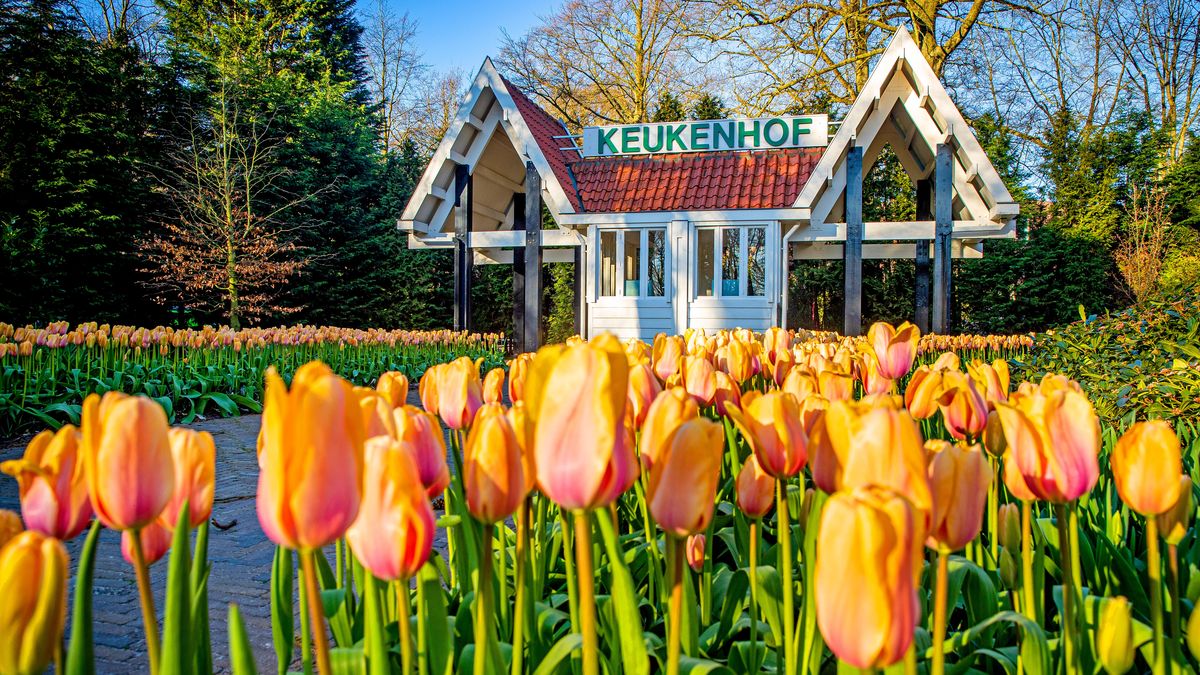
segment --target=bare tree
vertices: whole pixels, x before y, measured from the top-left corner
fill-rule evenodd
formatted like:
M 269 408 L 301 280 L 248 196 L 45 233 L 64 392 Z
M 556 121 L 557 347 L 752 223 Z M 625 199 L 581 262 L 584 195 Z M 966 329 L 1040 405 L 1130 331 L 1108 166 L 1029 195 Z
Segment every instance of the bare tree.
M 84 29 L 93 40 L 100 42 L 117 39 L 128 40 L 140 45 L 145 51 L 152 51 L 156 39 L 154 32 L 162 19 L 153 0 L 68 0 L 67 5 L 73 14 L 78 18 Z
M 1158 290 L 1168 246 L 1168 233 L 1171 225 L 1164 193 L 1158 190 L 1147 192 L 1135 188 L 1127 230 L 1113 253 L 1118 271 L 1136 302 L 1141 303 L 1153 297 Z
M 684 5 L 670 0 L 570 0 L 560 10 L 546 17 L 526 35 L 516 38 L 506 35 L 498 63 L 524 91 L 531 92 L 556 115 L 577 126 L 596 122 L 625 123 L 649 120 L 654 102 L 664 90 L 692 90 L 703 68 L 689 54 L 686 24 L 688 19 Z
M 422 125 L 421 118 L 424 112 L 420 95 L 425 87 L 424 79 L 428 77 L 428 67 L 424 64 L 416 47 L 417 23 L 406 14 L 397 14 L 385 0 L 375 0 L 364 19 L 363 45 L 373 94 L 383 117 L 382 141 L 385 153 L 399 146 L 411 136 L 414 128 Z
M 433 152 L 452 123 L 470 83 L 465 74 L 456 68 L 440 72 L 431 72 L 415 84 L 415 90 L 410 117 L 405 131 L 406 137 L 427 154 Z

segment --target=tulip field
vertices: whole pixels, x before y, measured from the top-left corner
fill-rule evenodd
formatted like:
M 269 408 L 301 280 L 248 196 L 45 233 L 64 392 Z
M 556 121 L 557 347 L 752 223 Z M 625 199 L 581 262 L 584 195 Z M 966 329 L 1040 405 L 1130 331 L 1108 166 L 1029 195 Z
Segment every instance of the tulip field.
M 261 402 L 256 507 L 260 529 L 277 547 L 270 575 L 273 656 L 279 673 L 453 674 L 836 673 L 1195 673 L 1200 646 L 1200 550 L 1193 529 L 1200 387 L 1191 388 L 1200 365 L 1194 317 L 1177 312 L 1156 325 L 1135 314 L 1082 321 L 1057 333 L 1031 337 L 920 336 L 915 326 L 878 323 L 861 339 L 783 330 L 702 332 L 622 343 L 610 336 L 572 340 L 500 362 L 499 339 L 446 334 L 413 344 L 396 367 L 384 348 L 327 339 L 302 348 L 275 341 L 177 349 L 170 338 L 152 339 L 134 355 L 168 376 L 177 365 L 237 373 L 248 401 Z M 170 423 L 190 418 L 159 385 L 122 393 L 117 385 L 86 392 L 76 414 L 41 408 L 57 424 L 32 439 L 23 459 L 0 464 L 19 484 L 22 515 L 0 512 L 0 673 L 94 673 L 91 572 L 101 528 L 117 529 L 141 598 L 148 673 L 212 673 L 210 613 L 228 613 L 229 669 L 239 675 L 258 671 L 238 606 L 209 607 L 206 588 L 223 574 L 206 559 L 216 463 L 212 436 Z M 58 391 L 66 370 L 87 369 L 86 339 L 70 349 L 5 355 L 5 396 L 24 380 L 36 391 Z M 156 607 L 148 567 L 160 560 L 167 569 L 164 607 Z M 62 541 L 85 535 L 73 585 Z M 410 380 L 416 382 L 421 406 L 406 404 Z M 54 363 L 48 384 L 29 373 Z M 438 529 L 447 532 L 445 551 L 432 546 Z
M 148 328 L 90 323 L 72 327 L 63 321 L 39 328 L 0 324 L 0 438 L 64 423 L 79 424 L 83 400 L 88 394 L 112 391 L 149 396 L 163 406 L 171 422 L 188 423 L 201 416 L 235 416 L 241 411 L 260 412 L 263 375 L 270 364 L 289 377 L 299 365 L 317 359 L 327 363 L 339 374 L 357 384 L 373 383 L 382 372 L 399 371 L 416 378 L 430 365 L 462 354 L 484 359 L 489 366 L 502 364 L 504 347 L 501 335 L 459 333 L 446 331 L 359 330 L 302 326 L 261 329 L 200 328 L 196 329 Z

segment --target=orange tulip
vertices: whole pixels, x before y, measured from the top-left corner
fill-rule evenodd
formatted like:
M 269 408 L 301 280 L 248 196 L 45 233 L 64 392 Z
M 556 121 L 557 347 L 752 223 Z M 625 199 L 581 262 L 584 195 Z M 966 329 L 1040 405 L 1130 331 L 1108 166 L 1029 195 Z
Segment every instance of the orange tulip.
M 438 408 L 439 397 L 438 392 L 438 385 L 442 373 L 449 364 L 438 364 L 428 368 L 418 382 L 418 393 L 423 409 L 436 417 L 439 413 Z
M 906 406 L 912 417 L 919 420 L 931 418 L 938 410 L 938 400 L 942 394 L 943 382 L 946 370 L 934 369 L 929 366 L 921 366 L 914 371 L 906 387 L 904 397 Z
M 529 367 L 532 362 L 534 354 L 530 353 L 521 353 L 509 362 L 509 372 L 508 387 L 509 399 L 513 404 L 524 399 L 525 385 L 526 379 L 528 375 Z
M 462 356 L 447 364 L 440 371 L 436 387 L 438 398 L 437 413 L 448 428 L 460 431 L 470 426 L 477 411 L 482 404 L 482 387 L 477 364 L 468 357 Z
M 648 364 L 639 363 L 630 367 L 628 394 L 628 403 L 632 411 L 633 421 L 636 427 L 641 428 L 645 421 L 650 406 L 662 390 L 662 388 L 653 371 Z
M 350 383 L 337 376 L 323 363 L 311 362 L 296 370 L 290 391 L 272 367 L 267 371 L 262 424 L 259 439 L 259 476 L 256 505 L 260 526 L 272 541 L 287 548 L 305 550 L 316 549 L 340 538 L 356 518 L 361 498 L 363 469 L 363 424 Z
M 1024 387 L 1012 395 L 1008 403 L 998 404 L 997 409 L 1013 461 L 1030 493 L 1038 499 L 1061 503 L 1075 500 L 1090 491 L 1099 477 L 1098 456 L 1100 445 L 1099 421 L 1089 401 L 1076 387 L 1049 376 L 1037 387 Z
M 442 429 L 436 417 L 413 406 L 406 405 L 394 410 L 393 417 L 396 433 L 395 437 L 414 460 L 420 480 L 425 487 L 427 496 L 431 499 L 441 494 L 450 482 L 450 477 L 446 457 L 446 448 Z
M 361 564 L 378 578 L 390 581 L 411 579 L 427 561 L 431 553 L 435 529 L 433 513 L 412 455 L 399 443 L 387 437 L 376 437 L 366 442 L 364 449 L 365 478 L 362 501 L 358 516 L 346 533 L 347 542 Z
M 28 528 L 65 541 L 75 537 L 86 528 L 92 514 L 83 462 L 79 452 L 81 436 L 75 427 L 67 424 L 56 432 L 42 431 L 30 441 L 22 458 L 0 463 L 0 470 L 17 478 L 22 515 Z
M 1189 528 L 1193 512 L 1193 485 L 1191 480 L 1188 476 L 1184 475 L 1179 477 L 1179 496 L 1174 505 L 1166 511 L 1156 516 L 1159 532 L 1169 545 L 1179 545 Z
M 505 371 L 501 368 L 494 368 L 487 373 L 484 379 L 482 389 L 483 402 L 487 403 L 502 403 L 505 378 Z
M 643 341 L 638 339 L 630 339 L 625 343 L 624 350 L 631 366 L 645 363 L 649 365 L 652 356 L 650 346 Z
M 683 423 L 673 434 L 666 450 L 651 469 L 647 486 L 647 500 L 653 518 L 664 531 L 682 538 L 702 531 L 707 527 L 713 512 L 723 453 L 724 435 L 722 426 L 702 417 Z
M 755 455 L 751 454 L 747 458 L 738 475 L 736 483 L 737 502 L 739 507 L 746 515 L 752 518 L 760 518 L 766 515 L 770 510 L 774 501 L 776 480 L 763 470 Z
M 525 492 L 528 493 L 534 489 L 536 477 L 536 468 L 530 442 L 533 436 L 532 423 L 529 417 L 527 405 L 522 401 L 518 401 L 507 411 L 508 418 L 518 442 L 521 453 L 524 476 L 526 480 Z
M 883 373 L 876 357 L 870 352 L 862 353 L 861 376 L 864 390 L 867 395 L 890 393 L 894 381 L 886 377 Z
M 694 572 L 699 573 L 703 570 L 705 559 L 706 537 L 703 533 L 698 533 L 689 536 L 686 541 L 685 550 L 686 560 L 689 566 Z
M 850 400 L 853 395 L 854 381 L 851 375 L 830 370 L 820 370 L 817 375 L 820 394 L 829 401 Z
M 998 403 L 1006 402 L 1009 394 L 1010 376 L 1008 362 L 1003 359 L 996 359 L 990 364 L 977 360 L 973 361 L 967 365 L 968 373 L 976 383 L 977 387 L 984 396 L 991 410 Z
M 525 498 L 527 485 L 519 442 L 502 406 L 493 402 L 481 407 L 464 447 L 463 477 L 468 509 L 475 518 L 486 523 L 494 523 L 512 515 Z
M 957 439 L 978 438 L 983 432 L 987 424 L 988 406 L 986 400 L 976 387 L 974 380 L 958 371 L 949 371 L 944 375 L 942 392 L 938 399 L 943 421 L 948 431 Z
M 363 422 L 364 438 L 372 438 L 378 436 L 394 436 L 396 432 L 392 412 L 394 408 L 385 396 L 375 390 L 363 387 L 355 387 L 354 391 L 357 398 Z
M 718 349 L 715 355 L 717 367 L 724 372 L 737 383 L 743 383 L 753 375 L 751 353 L 747 346 L 740 341 L 735 339 Z
M 880 375 L 889 380 L 896 380 L 908 373 L 916 356 L 917 346 L 920 336 L 920 330 L 914 325 L 906 321 L 896 328 L 887 323 L 877 322 L 870 327 L 867 338 L 877 361 Z
M 1145 516 L 1152 516 L 1166 512 L 1179 500 L 1179 477 L 1182 471 L 1180 443 L 1173 429 L 1167 422 L 1160 420 L 1134 423 L 1119 439 L 1110 456 L 1111 467 L 1118 492 L 1122 500 L 1134 510 Z
M 0 549 L 3 549 L 5 545 L 24 530 L 21 518 L 18 514 L 12 511 L 4 509 L 0 509 Z
M 774 362 L 779 354 L 789 352 L 791 348 L 792 334 L 787 329 L 776 327 L 772 327 L 764 331 L 762 340 L 763 352 L 763 356 Z
M 898 661 L 910 647 L 920 610 L 915 584 L 921 562 L 921 528 L 909 502 L 897 493 L 878 487 L 867 487 L 833 495 L 825 505 L 818 534 L 815 576 L 817 623 L 826 643 L 838 658 L 858 668 L 882 669 Z
M 716 371 L 711 362 L 703 358 L 688 356 L 683 359 L 683 383 L 685 388 L 701 407 L 711 406 L 716 396 Z
M 1026 482 L 1018 467 L 1013 453 L 1009 450 L 1004 457 L 1003 478 L 1006 487 L 1010 494 L 1021 501 L 1034 501 L 1039 498 L 1031 491 Z
M 632 459 L 632 448 L 625 447 L 629 440 L 625 424 L 629 367 L 628 362 L 619 342 L 609 334 L 586 343 L 567 347 L 553 346 L 541 348 L 535 358 L 527 384 L 526 401 L 534 427 L 533 448 L 539 490 L 565 509 L 589 509 L 604 505 L 618 476 L 627 476 L 631 468 L 620 465 Z
M 932 522 L 928 537 L 930 547 L 948 553 L 962 549 L 979 534 L 992 478 L 991 467 L 978 446 L 946 445 L 939 451 L 934 453 L 929 461 L 928 472 L 933 498 Z
M 94 394 L 85 399 L 82 414 L 82 447 L 89 494 L 94 512 L 106 527 L 121 530 L 140 528 L 155 520 L 170 501 L 175 483 L 175 471 L 168 436 L 169 426 L 163 408 L 150 399 L 109 392 L 102 398 Z
M 715 374 L 716 389 L 713 404 L 718 414 L 726 417 L 730 405 L 741 406 L 741 391 L 737 381 L 730 376 L 718 370 Z
M 684 339 L 680 336 L 669 336 L 659 333 L 654 340 L 651 353 L 654 372 L 662 382 L 666 383 L 669 379 L 680 371 L 682 358 L 685 352 Z
M 26 531 L 16 536 L 0 550 L 0 637 L 0 673 L 34 674 L 44 672 L 53 660 L 61 645 L 66 616 L 66 596 L 69 572 L 68 556 L 61 542 L 36 531 Z
M 158 520 L 140 529 L 138 533 L 141 541 L 143 558 L 146 565 L 151 565 L 161 559 L 170 549 L 173 538 L 173 528 L 165 526 Z M 131 565 L 136 565 L 136 560 L 133 549 L 133 541 L 134 531 L 128 529 L 122 533 L 121 544 L 122 557 Z
M 743 396 L 743 407 L 729 406 L 729 415 L 747 440 L 765 471 L 776 478 L 784 478 L 796 475 L 803 467 L 807 458 L 807 437 L 801 424 L 800 407 L 794 396 L 784 391 L 775 391 L 765 394 L 751 392 Z
M 808 367 L 794 367 L 788 374 L 780 388 L 794 395 L 798 401 L 802 402 L 811 395 L 820 395 L 820 389 L 816 375 Z
M 762 370 L 776 386 L 781 386 L 792 369 L 795 365 L 795 358 L 790 350 L 782 350 L 775 352 L 762 360 Z
M 672 387 L 660 393 L 650 406 L 641 431 L 640 460 L 644 470 L 649 471 L 655 462 L 665 451 L 673 433 L 684 422 L 699 416 L 699 407 L 693 398 L 681 387 Z
M 388 371 L 381 374 L 377 381 L 375 388 L 392 409 L 405 404 L 409 390 L 409 381 L 406 375 L 398 371 Z
M 215 485 L 215 446 L 211 433 L 182 428 L 172 428 L 168 435 L 175 468 L 175 487 L 172 499 L 159 517 L 159 522 L 172 530 L 178 521 L 179 514 L 186 499 L 189 506 L 189 527 L 197 527 L 208 519 L 212 510 Z

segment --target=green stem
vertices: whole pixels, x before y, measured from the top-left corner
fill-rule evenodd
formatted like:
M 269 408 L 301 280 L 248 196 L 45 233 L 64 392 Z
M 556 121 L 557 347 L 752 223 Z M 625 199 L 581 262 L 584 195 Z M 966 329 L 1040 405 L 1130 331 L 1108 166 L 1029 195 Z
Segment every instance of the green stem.
M 786 675 L 794 675 L 796 671 L 796 662 L 793 645 L 794 627 L 795 620 L 793 596 L 794 592 L 791 535 L 788 511 L 787 486 L 786 479 L 780 478 L 777 485 L 777 507 L 780 565 L 783 584 L 784 625 L 783 642 Z
M 759 529 L 761 524 L 761 518 L 755 518 L 749 522 L 749 566 L 750 592 L 750 642 L 753 656 L 752 656 L 750 672 L 758 673 L 758 623 L 759 617 L 757 595 L 758 580 L 757 578 Z
M 943 551 L 939 550 L 938 554 L 935 591 L 932 668 L 932 675 L 943 675 L 945 668 L 944 642 L 947 626 L 946 606 L 947 601 L 948 565 L 948 555 Z
M 583 675 L 599 675 L 595 609 L 590 514 L 585 510 L 574 511 L 575 549 L 576 553 L 580 620 L 579 626 L 583 639 Z
M 1167 551 L 1170 596 L 1171 600 L 1171 613 L 1170 634 L 1173 644 L 1180 644 L 1180 623 L 1181 607 L 1179 595 L 1179 582 L 1178 553 L 1176 544 L 1168 544 Z
M 482 548 L 480 562 L 479 583 L 476 589 L 474 675 L 483 675 L 487 672 L 488 638 L 492 616 L 492 553 L 493 523 L 484 523 L 482 529 Z
M 302 570 L 306 585 L 312 635 L 316 650 L 318 672 L 324 675 L 332 674 L 332 670 L 328 644 L 325 629 L 323 606 L 315 556 L 320 552 L 314 549 L 299 551 Z
M 524 636 L 527 595 L 526 588 L 527 562 L 529 542 L 529 533 L 528 522 L 530 515 L 530 499 L 528 496 L 517 510 L 517 535 L 515 557 L 515 573 L 516 594 L 513 621 L 512 657 L 511 675 L 521 675 L 523 670 Z
M 302 671 L 304 675 L 310 675 L 314 672 L 312 656 L 312 648 L 310 622 L 311 613 L 308 608 L 311 604 L 306 583 L 302 579 L 298 586 L 300 604 L 301 632 L 301 647 Z M 286 672 L 287 664 L 280 664 L 283 669 L 281 672 Z M 303 559 L 300 563 L 303 567 Z M 303 568 L 301 574 L 303 575 Z
M 671 585 L 669 611 L 668 638 L 668 652 L 667 675 L 678 675 L 680 664 L 680 653 L 682 626 L 682 584 L 684 572 L 684 561 L 686 545 L 685 541 L 668 534 L 670 546 L 669 555 L 671 571 L 670 581 Z
M 151 675 L 157 675 L 160 667 L 160 647 L 157 621 L 152 588 L 149 576 L 149 568 L 145 561 L 144 552 L 140 536 L 142 528 L 138 528 L 131 531 L 131 537 L 136 578 L 139 591 L 141 609 Z
M 1061 618 L 1063 650 L 1067 672 L 1074 671 L 1076 661 L 1075 656 L 1074 589 L 1070 553 L 1070 539 L 1067 512 L 1067 506 L 1063 504 L 1056 504 L 1056 520 L 1059 538 L 1060 556 L 1060 567 L 1062 574 L 1062 585 L 1063 613 Z
M 1025 616 L 1032 622 L 1037 623 L 1037 615 L 1035 601 L 1035 591 L 1033 573 L 1033 557 L 1031 529 L 1032 513 L 1032 504 L 1028 501 L 1021 501 L 1021 540 L 1022 580 L 1024 595 L 1022 607 Z
M 428 633 L 425 618 L 422 613 L 425 606 L 424 585 L 419 577 L 416 584 L 417 594 L 418 615 L 417 626 L 417 649 L 418 671 L 420 675 L 429 675 Z
M 998 569 L 999 565 L 998 510 L 999 504 L 999 488 L 1001 480 L 992 480 L 988 496 L 988 521 L 991 564 L 993 569 Z M 998 476 L 997 460 L 989 455 L 989 460 L 993 476 Z
M 1151 516 L 1146 519 L 1147 523 L 1146 533 L 1147 541 L 1147 561 L 1151 595 L 1151 610 L 1153 629 L 1154 659 L 1152 666 L 1154 675 L 1163 675 L 1166 671 L 1166 658 L 1163 636 L 1162 566 L 1160 555 L 1156 517 Z
M 412 674 L 413 656 L 410 613 L 411 615 L 409 579 L 402 579 L 394 582 L 394 590 L 397 607 L 396 614 L 398 622 L 402 662 L 402 675 L 408 675 Z M 423 627 L 419 625 L 418 631 L 423 633 Z

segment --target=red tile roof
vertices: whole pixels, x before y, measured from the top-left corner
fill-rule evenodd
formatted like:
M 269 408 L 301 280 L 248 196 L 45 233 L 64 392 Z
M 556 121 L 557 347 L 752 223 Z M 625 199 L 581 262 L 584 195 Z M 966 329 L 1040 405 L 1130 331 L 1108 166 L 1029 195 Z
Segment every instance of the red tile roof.
M 519 111 L 575 209 L 581 212 L 622 213 L 686 210 L 771 209 L 792 207 L 823 152 L 824 148 L 805 148 L 739 152 L 725 151 L 632 157 L 582 158 L 575 151 L 559 149 L 571 145 L 570 139 L 554 138 L 568 133 L 562 124 L 546 112 L 506 79 L 505 84 Z

